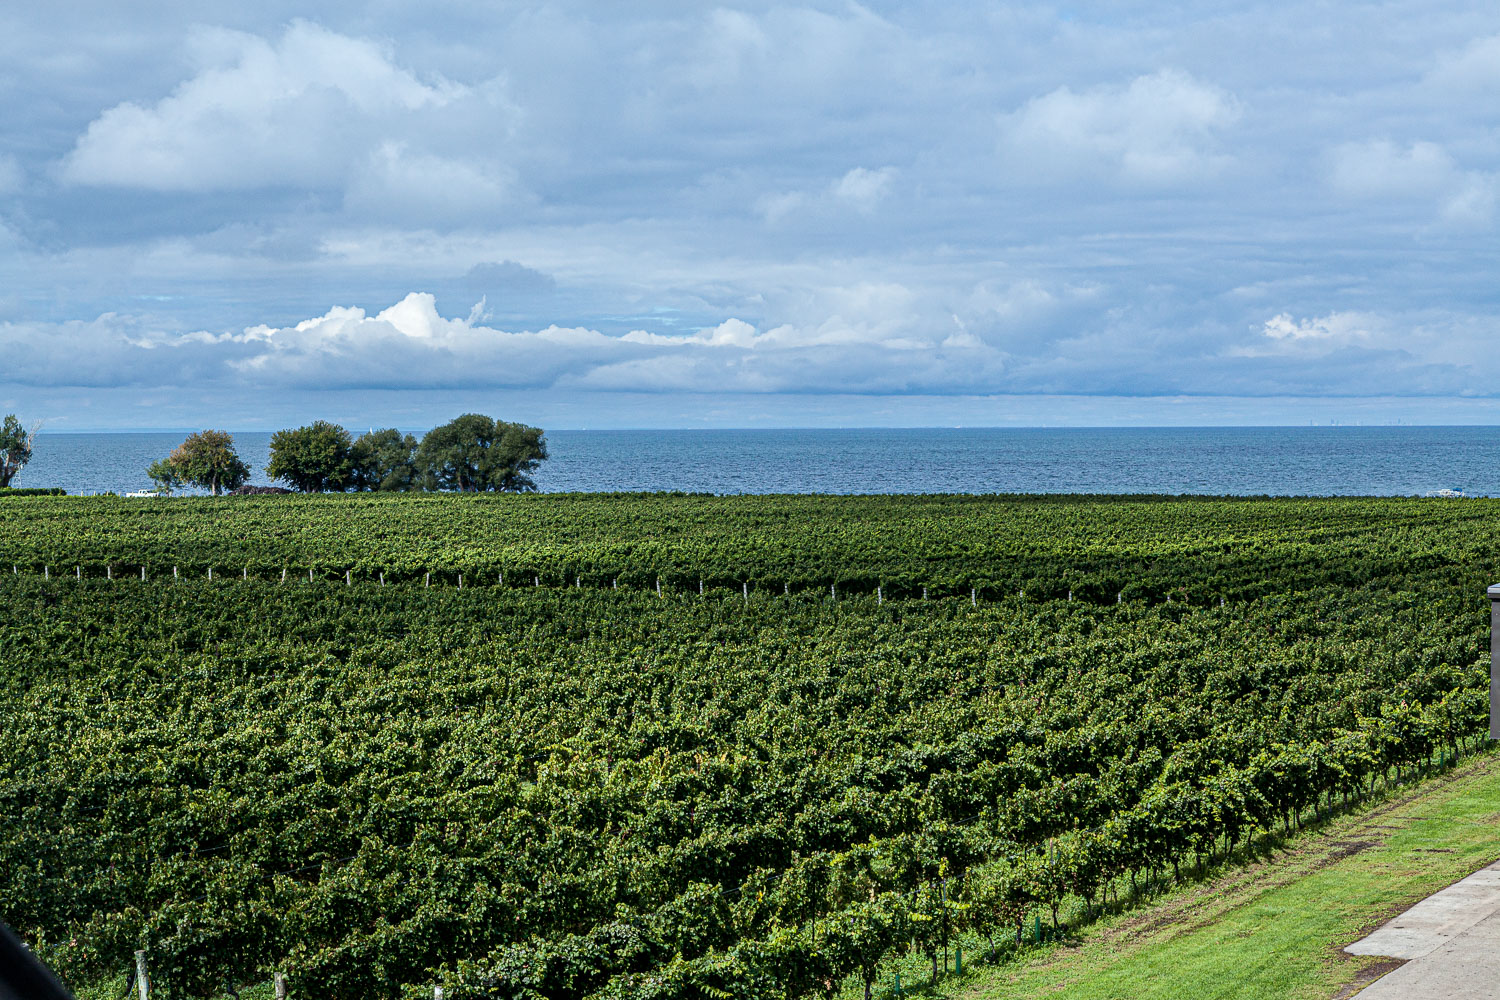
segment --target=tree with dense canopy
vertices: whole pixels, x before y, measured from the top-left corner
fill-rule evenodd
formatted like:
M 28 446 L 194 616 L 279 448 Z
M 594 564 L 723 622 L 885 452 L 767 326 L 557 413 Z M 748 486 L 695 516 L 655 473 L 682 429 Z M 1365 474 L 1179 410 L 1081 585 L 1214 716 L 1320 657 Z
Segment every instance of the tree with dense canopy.
M 0 430 L 0 488 L 6 488 L 10 486 L 11 481 L 31 459 L 37 426 L 26 429 L 14 414 L 6 415 Z
M 195 486 L 210 490 L 216 496 L 243 485 L 250 477 L 250 468 L 236 455 L 231 434 L 218 430 L 205 430 L 190 435 L 165 459 L 153 463 L 146 471 L 164 493 L 180 486 Z
M 414 459 L 419 442 L 411 435 L 404 435 L 394 427 L 366 432 L 354 441 L 350 450 L 351 468 L 348 487 L 357 491 L 409 491 L 420 486 Z
M 270 440 L 270 460 L 265 472 L 270 478 L 285 481 L 300 492 L 313 493 L 330 491 L 341 492 L 349 485 L 352 471 L 351 436 L 344 427 L 319 419 L 308 426 L 277 431 Z
M 466 414 L 427 433 L 418 448 L 416 462 L 426 488 L 436 490 L 530 492 L 537 488 L 530 476 L 548 456 L 542 429 L 475 414 Z

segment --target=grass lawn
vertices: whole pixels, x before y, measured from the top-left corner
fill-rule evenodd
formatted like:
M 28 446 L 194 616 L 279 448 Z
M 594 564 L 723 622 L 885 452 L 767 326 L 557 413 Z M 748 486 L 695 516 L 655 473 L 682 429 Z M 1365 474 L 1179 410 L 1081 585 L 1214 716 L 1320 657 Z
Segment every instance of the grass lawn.
M 910 993 L 975 1000 L 1056 997 L 1079 1000 L 1114 998 L 1177 1000 L 1346 997 L 1393 966 L 1384 959 L 1348 956 L 1340 949 L 1429 894 L 1500 859 L 1500 754 L 1487 753 L 1414 786 L 1396 789 L 1389 798 L 1297 838 L 1271 858 L 1205 883 L 1185 886 L 1155 902 L 1085 927 L 1071 943 L 1038 950 L 1012 963 L 967 968 L 964 975 Z

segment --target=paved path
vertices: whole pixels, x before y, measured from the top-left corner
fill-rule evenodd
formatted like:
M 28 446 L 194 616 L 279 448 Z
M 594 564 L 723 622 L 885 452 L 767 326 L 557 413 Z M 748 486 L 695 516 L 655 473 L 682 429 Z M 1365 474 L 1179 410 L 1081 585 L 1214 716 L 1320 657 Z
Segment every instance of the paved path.
M 1345 948 L 1351 954 L 1405 959 L 1406 963 L 1359 992 L 1356 1000 L 1500 1000 L 1500 861 L 1426 898 L 1363 939 Z

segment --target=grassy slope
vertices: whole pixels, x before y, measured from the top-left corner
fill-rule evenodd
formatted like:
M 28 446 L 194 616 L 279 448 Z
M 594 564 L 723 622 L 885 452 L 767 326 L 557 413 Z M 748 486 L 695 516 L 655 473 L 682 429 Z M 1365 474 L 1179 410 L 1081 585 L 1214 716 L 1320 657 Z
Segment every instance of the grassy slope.
M 1324 998 L 1344 996 L 1390 967 L 1383 959 L 1349 957 L 1340 949 L 1418 900 L 1500 858 L 1500 755 L 1489 753 L 1352 816 L 1335 820 L 1324 830 L 1301 837 L 1270 859 L 1211 882 L 1187 887 L 1153 905 L 1088 926 L 1074 944 L 1035 955 L 1032 960 L 976 970 L 928 995 L 993 1000 L 1066 996 L 1068 1000 L 1218 998 Z

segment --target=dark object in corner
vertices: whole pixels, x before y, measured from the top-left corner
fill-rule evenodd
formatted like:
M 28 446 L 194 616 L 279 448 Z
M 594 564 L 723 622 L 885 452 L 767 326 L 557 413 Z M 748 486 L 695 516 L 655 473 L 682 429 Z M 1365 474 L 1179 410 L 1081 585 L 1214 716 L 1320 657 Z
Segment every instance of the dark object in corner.
M 0 1000 L 73 1000 L 72 994 L 60 983 L 52 973 L 17 937 L 8 926 L 0 921 Z
M 291 489 L 273 486 L 263 486 L 243 485 L 229 492 L 230 496 L 269 495 L 280 495 L 294 493 Z

